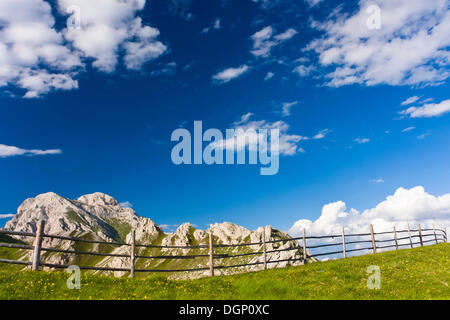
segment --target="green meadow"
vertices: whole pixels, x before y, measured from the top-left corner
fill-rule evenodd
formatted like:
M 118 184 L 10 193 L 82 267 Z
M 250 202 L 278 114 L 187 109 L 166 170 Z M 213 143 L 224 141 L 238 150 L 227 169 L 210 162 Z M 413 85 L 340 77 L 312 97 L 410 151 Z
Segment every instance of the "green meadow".
M 61 271 L 47 272 L 22 271 L 14 268 L 0 270 L 0 299 L 182 299 L 394 299 L 450 299 L 450 244 L 444 243 L 425 247 L 380 253 L 324 262 L 318 262 L 301 266 L 224 276 L 191 280 L 170 280 L 160 275 L 132 279 L 127 277 L 117 278 L 81 272 L 81 288 L 69 290 L 66 285 L 70 274 Z M 379 266 L 381 274 L 381 289 L 371 289 L 367 288 L 367 281 L 371 274 L 367 273 L 367 268 L 372 265 Z

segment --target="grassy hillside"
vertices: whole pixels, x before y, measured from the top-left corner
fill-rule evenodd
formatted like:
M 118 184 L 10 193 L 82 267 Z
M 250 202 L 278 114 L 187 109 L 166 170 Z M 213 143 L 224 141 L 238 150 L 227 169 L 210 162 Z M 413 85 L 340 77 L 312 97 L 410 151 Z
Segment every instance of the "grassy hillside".
M 450 299 L 450 244 L 440 244 L 425 247 L 367 255 L 340 260 L 314 263 L 304 266 L 234 275 L 192 280 L 169 280 L 160 276 L 151 276 L 144 279 L 116 278 L 82 273 L 81 290 L 68 290 L 66 286 L 68 274 L 61 272 L 0 271 L 0 299 Z M 378 265 L 381 270 L 381 290 L 371 290 L 366 287 L 367 275 L 366 270 L 369 265 Z
M 15 260 L 21 260 L 23 256 L 27 253 L 23 250 L 12 248 L 0 247 L 0 258 Z M 24 242 L 15 239 L 3 234 L 0 234 L 0 242 L 4 243 L 25 244 Z M 23 266 L 15 265 L 10 264 L 0 263 L 0 270 L 19 270 L 23 268 Z

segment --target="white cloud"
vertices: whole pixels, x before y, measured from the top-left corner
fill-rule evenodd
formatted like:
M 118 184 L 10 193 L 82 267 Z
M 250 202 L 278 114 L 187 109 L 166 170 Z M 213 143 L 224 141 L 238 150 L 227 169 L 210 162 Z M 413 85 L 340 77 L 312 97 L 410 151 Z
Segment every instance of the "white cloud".
M 174 226 L 167 224 L 162 224 L 158 226 L 165 231 L 169 230 L 170 228 L 170 230 L 175 228 Z
M 323 0 L 305 0 L 308 4 L 310 7 L 314 7 L 315 6 Z
M 131 202 L 127 201 L 123 202 L 121 202 L 120 205 L 122 208 L 132 208 L 133 206 L 133 204 Z
M 320 131 L 319 130 L 319 134 L 318 132 L 317 134 L 313 136 L 313 139 L 322 139 L 326 137 L 326 135 L 330 133 L 332 131 L 328 129 L 324 129 Z
M 259 3 L 262 8 L 265 9 L 269 9 L 281 2 L 284 0 L 252 0 L 252 2 Z
M 355 209 L 347 210 L 345 202 L 341 201 L 333 202 L 323 206 L 321 216 L 314 221 L 303 219 L 296 221 L 289 231 L 290 235 L 297 236 L 302 234 L 304 227 L 309 235 L 318 235 L 341 234 L 341 227 L 345 227 L 346 233 L 367 233 L 369 230 L 369 225 L 373 223 L 375 232 L 391 231 L 394 225 L 399 229 L 406 229 L 409 221 L 412 227 L 420 223 L 423 228 L 430 228 L 434 222 L 438 228 L 438 226 L 444 227 L 449 225 L 450 221 L 450 192 L 441 196 L 434 196 L 426 192 L 422 186 L 417 186 L 410 189 L 398 188 L 393 195 L 389 196 L 373 208 L 364 210 L 362 213 Z
M 297 34 L 297 32 L 295 29 L 291 28 L 290 28 L 285 31 L 285 32 L 278 34 L 274 36 L 274 39 L 282 42 L 283 41 L 291 39 L 293 36 Z
M 411 97 L 410 97 L 401 103 L 401 105 L 408 105 L 413 103 L 420 99 L 421 98 L 417 96 L 413 96 Z
M 216 19 L 212 25 L 213 26 L 204 27 L 206 28 L 202 29 L 201 34 L 206 34 L 210 32 L 212 30 L 216 30 L 221 29 L 221 20 L 220 18 L 216 18 Z
M 159 30 L 147 26 L 143 27 L 141 25 L 140 18 L 137 18 L 139 22 L 137 27 L 141 29 L 136 32 L 135 37 L 139 40 L 135 41 L 127 41 L 122 45 L 125 49 L 126 53 L 124 60 L 126 67 L 133 70 L 139 70 L 147 62 L 153 60 L 157 58 L 164 53 L 167 49 L 166 45 L 159 41 L 155 40 L 159 34 Z
M 0 8 L 0 86 L 13 85 L 26 91 L 24 98 L 35 98 L 54 90 L 70 90 L 78 88 L 77 77 L 86 67 L 90 60 L 94 68 L 106 72 L 113 72 L 121 56 L 127 69 L 139 69 L 146 62 L 156 58 L 166 51 L 166 46 L 157 40 L 159 33 L 157 29 L 143 25 L 141 18 L 136 16 L 144 7 L 146 0 L 125 1 L 119 0 L 58 0 L 51 3 L 56 7 L 52 8 L 48 1 L 41 0 L 1 0 Z M 56 18 L 63 19 L 69 18 L 68 7 L 79 7 L 80 27 L 57 29 L 55 25 Z
M 274 73 L 272 72 L 268 72 L 265 77 L 264 80 L 267 81 L 271 79 L 272 77 L 273 79 Z
M 270 56 L 271 51 L 273 47 L 277 46 L 287 40 L 291 39 L 298 32 L 294 29 L 290 28 L 284 32 L 279 34 L 274 35 L 274 31 L 271 26 L 267 26 L 253 34 L 251 38 L 253 42 L 253 47 L 251 52 L 254 56 L 261 57 L 266 57 Z
M 284 155 L 293 155 L 297 153 L 302 153 L 306 152 L 302 148 L 298 147 L 297 143 L 308 138 L 298 135 L 292 135 L 287 133 L 289 125 L 283 121 L 269 122 L 265 120 L 255 121 L 250 121 L 250 117 L 254 114 L 248 113 L 241 117 L 241 119 L 233 124 L 233 128 L 237 131 L 235 135 L 238 139 L 233 138 L 221 140 L 213 143 L 216 147 L 226 149 L 234 149 L 238 151 L 247 148 L 251 150 L 257 149 L 257 144 L 250 144 L 254 141 L 259 141 L 259 135 L 258 130 L 263 129 L 271 130 L 272 129 L 278 129 L 280 133 L 279 140 L 279 154 Z M 250 139 L 239 139 L 239 131 L 244 136 L 250 137 Z
M 292 102 L 287 102 L 283 103 L 281 107 L 282 107 L 281 114 L 285 117 L 290 116 L 291 114 L 291 108 L 296 105 L 298 105 L 298 101 L 294 101 Z
M 0 144 L 0 158 L 4 158 L 6 157 L 23 155 L 27 156 L 44 155 L 61 154 L 63 150 L 57 149 L 50 149 L 46 150 L 32 149 L 29 150 L 20 148 L 14 146 L 10 146 L 2 144 Z
M 15 216 L 15 214 L 0 214 L 0 219 L 4 219 L 11 218 Z
M 383 178 L 376 178 L 378 179 L 373 179 L 369 180 L 369 182 L 376 183 L 383 183 L 385 182 Z
M 54 29 L 55 20 L 52 14 L 50 5 L 42 0 L 1 0 L 0 5 L 0 86 L 15 85 L 28 91 L 26 97 L 33 97 L 53 89 L 69 90 L 77 86 L 76 80 L 72 79 L 72 71 L 82 66 L 79 55 L 66 46 L 63 35 Z M 54 71 L 49 72 L 41 68 L 43 64 Z
M 167 49 L 165 45 L 155 39 L 159 36 L 159 30 L 142 24 L 142 19 L 135 15 L 145 7 L 146 0 L 125 1 L 117 0 L 58 0 L 60 13 L 65 13 L 70 6 L 76 6 L 80 8 L 81 18 L 81 28 L 65 29 L 65 36 L 73 45 L 76 49 L 81 51 L 85 57 L 94 58 L 93 66 L 102 71 L 113 72 L 118 61 L 119 51 L 122 47 L 125 51 L 124 61 L 128 69 L 139 69 L 142 64 L 159 56 Z
M 359 144 L 364 144 L 370 142 L 370 139 L 368 138 L 361 138 L 359 137 L 353 140 Z
M 307 47 L 317 53 L 321 66 L 332 69 L 327 75 L 329 86 L 337 87 L 349 84 L 362 84 L 370 86 L 379 84 L 400 85 L 418 85 L 439 84 L 450 75 L 448 68 L 450 61 L 448 29 L 450 29 L 450 12 L 447 1 L 437 0 L 424 1 L 420 0 L 380 0 L 375 3 L 381 8 L 381 29 L 371 29 L 367 27 L 367 22 L 370 16 L 366 10 L 368 6 L 374 4 L 372 0 L 359 0 L 359 11 L 352 15 L 342 12 L 341 6 L 324 22 L 313 22 L 312 27 L 324 32 L 324 36 L 311 42 Z
M 421 140 L 425 138 L 430 135 L 431 135 L 431 132 L 428 131 L 428 132 L 422 134 L 418 136 L 416 137 Z
M 242 115 L 240 119 L 240 120 L 237 121 L 233 123 L 234 127 L 236 127 L 240 125 L 248 122 L 250 118 L 250 117 L 254 115 L 253 113 L 247 113 L 243 115 Z
M 241 76 L 247 72 L 248 72 L 250 68 L 246 65 L 241 65 L 240 67 L 234 68 L 229 68 L 222 71 L 214 75 L 213 75 L 212 79 L 216 82 L 220 84 L 229 82 L 230 81 Z
M 404 129 L 403 128 L 402 132 L 407 132 L 415 129 L 417 127 L 408 127 Z
M 25 93 L 24 98 L 36 98 L 42 95 L 47 93 L 52 90 L 69 90 L 78 88 L 78 81 L 73 79 L 70 75 L 66 74 L 50 74 L 45 70 L 40 70 L 36 71 L 28 69 L 24 69 L 21 75 L 21 77 L 17 82 L 21 87 L 27 90 L 26 95 Z
M 410 107 L 407 109 L 399 112 L 401 115 L 408 116 L 411 118 L 426 118 L 437 117 L 449 112 L 450 112 L 450 98 L 439 103 L 431 103 L 425 104 L 419 107 Z
M 300 66 L 295 67 L 293 71 L 302 77 L 304 77 L 310 75 L 311 73 L 315 68 L 312 66 L 298 65 Z
M 220 29 L 221 27 L 221 22 L 220 18 L 217 18 L 214 23 L 213 27 L 215 28 L 213 29 Z
M 258 130 L 263 129 L 271 130 L 272 129 L 278 129 L 280 133 L 279 142 L 279 153 L 282 155 L 294 155 L 298 153 L 305 153 L 304 149 L 298 146 L 299 141 L 314 139 L 322 139 L 331 131 L 328 129 L 323 129 L 312 138 L 305 136 L 291 134 L 287 134 L 290 127 L 285 121 L 279 121 L 271 122 L 264 120 L 254 121 L 250 121 L 250 118 L 255 114 L 251 113 L 248 113 L 241 116 L 239 120 L 235 121 L 232 126 L 236 131 L 235 137 L 218 141 L 212 143 L 216 148 L 231 149 L 238 151 L 247 148 L 252 151 L 258 148 L 257 144 L 250 144 L 259 140 Z M 245 139 L 246 136 L 249 139 Z
M 169 62 L 160 68 L 155 70 L 151 71 L 149 75 L 152 77 L 157 76 L 165 75 L 169 76 L 173 76 L 176 72 L 177 67 L 177 63 L 175 62 Z

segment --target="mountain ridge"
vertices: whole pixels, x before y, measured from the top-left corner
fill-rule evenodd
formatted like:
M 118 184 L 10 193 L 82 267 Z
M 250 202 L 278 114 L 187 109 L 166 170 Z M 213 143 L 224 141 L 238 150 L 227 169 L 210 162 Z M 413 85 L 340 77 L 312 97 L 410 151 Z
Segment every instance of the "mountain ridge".
M 166 246 L 189 246 L 208 243 L 208 232 L 211 231 L 215 244 L 233 244 L 262 242 L 263 226 L 253 231 L 230 222 L 217 223 L 213 224 L 206 230 L 196 229 L 191 223 L 185 223 L 179 226 L 175 232 L 166 234 L 152 219 L 139 216 L 132 208 L 122 208 L 117 200 L 106 194 L 98 192 L 81 196 L 76 200 L 65 198 L 53 192 L 48 192 L 25 200 L 19 207 L 13 219 L 7 222 L 4 229 L 12 231 L 35 232 L 38 221 L 42 219 L 46 221 L 44 232 L 49 234 L 119 242 L 130 242 L 131 230 L 135 229 L 136 243 Z M 129 264 L 129 258 L 114 257 L 98 258 L 89 258 L 77 257 L 70 254 L 54 254 L 46 252 L 43 258 L 46 262 L 60 264 L 88 263 L 94 266 L 121 268 L 127 268 Z M 125 246 L 114 248 L 102 245 L 83 246 L 82 250 L 79 243 L 57 239 L 44 238 L 43 247 L 84 251 L 98 251 L 108 253 L 129 253 L 129 247 Z M 292 250 L 267 254 L 269 260 L 290 259 L 299 258 L 302 253 L 297 241 L 285 241 L 278 243 L 267 243 L 267 250 L 298 248 Z M 185 255 L 189 253 L 195 253 L 197 249 L 183 249 L 163 248 L 158 250 L 142 248 L 138 248 L 138 255 L 153 255 L 161 253 L 172 255 Z M 170 266 L 179 267 L 181 262 L 147 261 L 137 261 L 141 268 L 166 268 Z M 270 226 L 265 226 L 266 240 L 287 239 L 292 238 L 286 233 L 275 229 Z M 246 252 L 256 252 L 261 249 L 261 245 L 254 245 L 247 247 L 235 247 L 217 250 L 232 254 Z M 284 262 L 267 264 L 269 268 L 274 268 L 302 264 L 300 261 Z M 239 258 L 238 263 L 261 262 L 262 257 L 256 255 L 251 257 Z M 190 268 L 194 267 L 205 266 L 207 261 L 198 259 L 183 265 Z M 259 265 L 243 268 L 248 271 L 258 270 L 263 267 Z M 32 239 L 25 237 L 14 237 L 25 242 L 32 243 Z M 126 272 L 113 272 L 117 276 L 122 276 Z M 30 253 L 25 253 L 23 258 L 28 260 Z M 188 275 L 195 278 L 203 274 Z M 232 273 L 236 271 L 228 270 L 222 273 Z

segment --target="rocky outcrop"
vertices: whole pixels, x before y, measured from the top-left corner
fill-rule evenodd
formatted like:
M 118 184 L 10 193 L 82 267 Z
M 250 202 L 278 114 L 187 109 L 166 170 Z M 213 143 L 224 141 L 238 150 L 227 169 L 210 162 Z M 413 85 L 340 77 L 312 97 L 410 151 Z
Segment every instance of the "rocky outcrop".
M 130 241 L 130 230 L 135 229 L 136 240 L 144 243 L 156 239 L 162 231 L 151 219 L 138 216 L 131 208 L 121 208 L 117 200 L 110 196 L 102 193 L 96 193 L 85 195 L 74 201 L 60 196 L 52 192 L 48 192 L 26 200 L 20 205 L 14 218 L 7 222 L 4 229 L 13 231 L 36 232 L 38 222 L 43 219 L 45 223 L 44 233 L 48 234 L 77 237 L 108 241 Z M 77 244 L 72 241 L 44 238 L 42 247 L 76 250 Z M 61 254 L 47 254 L 46 262 L 58 264 L 68 264 L 77 259 L 73 255 Z M 25 242 L 32 243 L 33 239 L 26 237 L 15 237 Z M 97 249 L 94 244 L 89 250 L 93 251 Z M 27 257 L 32 253 L 28 252 Z
M 162 230 L 150 219 L 138 216 L 135 211 L 129 208 L 121 208 L 117 200 L 108 195 L 101 193 L 95 193 L 83 196 L 75 200 L 64 198 L 52 192 L 48 192 L 26 200 L 22 203 L 13 219 L 7 222 L 5 226 L 6 230 L 16 231 L 35 232 L 37 228 L 37 224 L 39 220 L 46 220 L 44 232 L 49 234 L 66 235 L 79 235 L 85 233 L 91 233 L 107 241 L 126 241 L 131 229 L 135 229 L 137 241 L 148 241 L 157 237 Z M 24 237 L 22 240 L 27 241 Z
M 196 240 L 199 240 L 194 238 L 194 232 L 195 230 L 193 226 L 189 223 L 184 223 L 178 227 L 175 233 L 171 234 L 170 234 L 165 238 L 163 240 L 161 245 L 164 246 L 188 246 L 193 245 Z
M 249 230 L 245 228 L 229 222 L 222 223 L 218 223 L 211 225 L 210 229 L 214 237 L 217 237 L 218 242 L 224 244 L 237 244 L 242 243 L 244 239 L 248 238 L 252 234 Z

